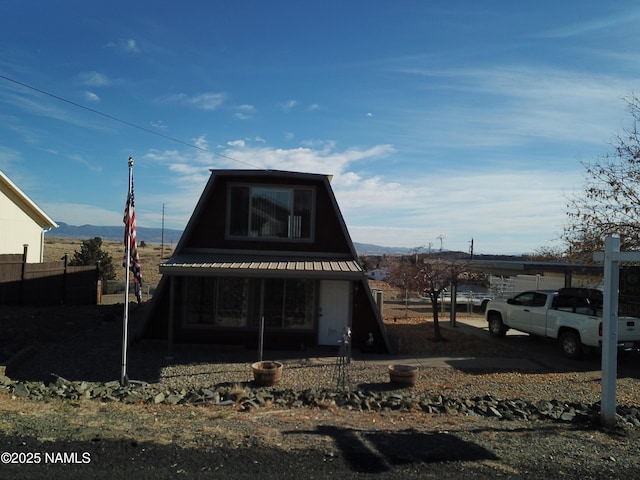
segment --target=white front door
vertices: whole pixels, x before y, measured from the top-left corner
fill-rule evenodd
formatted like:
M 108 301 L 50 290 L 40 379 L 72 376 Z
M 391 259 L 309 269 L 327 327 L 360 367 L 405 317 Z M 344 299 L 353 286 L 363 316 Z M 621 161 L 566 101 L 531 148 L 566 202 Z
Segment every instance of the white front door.
M 349 320 L 351 312 L 350 303 L 351 282 L 347 281 L 328 281 L 322 280 L 320 287 L 319 322 L 318 333 L 318 344 L 322 345 L 337 346 L 342 338 L 343 329 L 350 324 Z

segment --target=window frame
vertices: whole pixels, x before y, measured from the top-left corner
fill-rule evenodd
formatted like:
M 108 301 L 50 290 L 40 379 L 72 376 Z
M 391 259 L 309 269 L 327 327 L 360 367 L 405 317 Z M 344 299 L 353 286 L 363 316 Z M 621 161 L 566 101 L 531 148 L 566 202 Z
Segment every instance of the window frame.
M 229 183 L 227 190 L 227 204 L 225 226 L 225 237 L 232 240 L 269 242 L 304 243 L 311 243 L 315 241 L 316 207 L 316 186 L 293 184 L 265 184 L 241 182 Z M 288 219 L 295 217 L 296 209 L 295 196 L 296 198 L 296 191 L 305 191 L 310 193 L 308 237 L 300 236 L 301 237 L 292 236 L 290 226 L 288 224 L 286 236 L 266 235 L 251 235 L 251 229 L 252 202 L 254 198 L 254 191 L 258 189 L 269 190 L 287 190 L 289 193 L 290 201 Z M 245 188 L 249 190 L 247 205 L 246 226 L 247 234 L 236 234 L 232 233 L 232 216 L 237 214 L 234 210 L 234 189 Z
M 182 327 L 191 330 L 232 331 L 230 330 L 254 332 L 260 329 L 260 313 L 264 307 L 264 300 L 262 288 L 263 282 L 282 281 L 284 286 L 279 315 L 280 325 L 270 325 L 266 328 L 270 331 L 307 333 L 316 331 L 318 316 L 319 280 L 308 278 L 252 277 L 244 276 L 240 277 L 232 276 L 183 276 L 182 306 L 181 323 Z M 244 281 L 244 318 L 236 325 L 218 322 L 218 297 L 220 293 L 222 283 L 228 280 Z M 287 284 L 300 282 L 306 284 L 304 308 L 306 312 L 307 321 L 298 324 L 293 316 L 285 317 Z M 287 324 L 288 317 L 294 319 L 293 323 Z M 195 289 L 200 290 L 193 297 Z M 197 316 L 199 320 L 193 321 Z
M 211 276 L 184 276 L 183 311 L 182 324 L 185 328 L 202 329 L 234 329 L 243 330 L 248 327 L 248 320 L 250 315 L 251 283 L 249 278 L 241 277 Z M 235 325 L 229 323 L 230 317 L 219 317 L 221 302 L 219 298 L 225 282 L 230 280 L 244 282 L 242 295 L 244 298 L 243 317 L 238 317 L 239 323 Z M 195 315 L 199 311 L 199 321 L 192 321 L 191 315 Z M 195 287 L 200 291 L 196 297 L 192 297 Z M 192 306 L 200 306 L 197 310 L 191 311 Z M 225 318 L 224 324 L 219 322 L 219 318 Z

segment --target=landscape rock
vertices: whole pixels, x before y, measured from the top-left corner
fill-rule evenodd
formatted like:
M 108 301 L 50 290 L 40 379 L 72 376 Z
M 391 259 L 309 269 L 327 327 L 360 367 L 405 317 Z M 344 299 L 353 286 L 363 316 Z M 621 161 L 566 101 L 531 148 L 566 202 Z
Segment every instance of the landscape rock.
M 532 402 L 521 399 L 500 399 L 489 396 L 470 398 L 447 398 L 440 395 L 432 396 L 409 392 L 379 392 L 363 390 L 352 391 L 323 389 L 307 389 L 301 392 L 273 387 L 249 388 L 225 384 L 203 388 L 181 389 L 171 389 L 159 384 L 140 384 L 122 385 L 118 382 L 104 382 L 70 381 L 58 376 L 47 385 L 41 382 L 14 381 L 5 376 L 0 376 L 0 392 L 35 401 L 46 401 L 50 399 L 108 401 L 141 404 L 237 405 L 244 409 L 257 409 L 269 405 L 287 408 L 325 408 L 331 406 L 360 411 L 419 411 L 434 415 L 468 415 L 492 417 L 504 420 L 547 420 L 585 425 L 597 425 L 600 413 L 600 404 L 568 403 L 556 400 Z M 619 405 L 617 409 L 617 420 L 627 426 L 640 427 L 640 409 L 634 406 Z

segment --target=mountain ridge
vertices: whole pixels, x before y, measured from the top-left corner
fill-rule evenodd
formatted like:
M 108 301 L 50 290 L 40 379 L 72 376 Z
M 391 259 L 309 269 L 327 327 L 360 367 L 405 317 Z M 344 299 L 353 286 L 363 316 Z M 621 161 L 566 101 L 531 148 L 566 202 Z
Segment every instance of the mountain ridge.
M 123 240 L 124 226 L 98 226 L 87 224 L 79 226 L 71 225 L 61 222 L 57 222 L 59 227 L 51 230 L 46 234 L 50 237 L 67 238 L 88 239 L 97 237 L 111 241 Z M 176 245 L 178 242 L 183 232 L 182 230 L 161 228 L 136 227 L 136 235 L 139 242 L 154 243 L 163 243 L 166 245 Z M 358 255 L 365 255 L 369 256 L 382 255 L 402 255 L 410 252 L 412 248 L 402 247 L 390 247 L 354 242 L 354 246 Z

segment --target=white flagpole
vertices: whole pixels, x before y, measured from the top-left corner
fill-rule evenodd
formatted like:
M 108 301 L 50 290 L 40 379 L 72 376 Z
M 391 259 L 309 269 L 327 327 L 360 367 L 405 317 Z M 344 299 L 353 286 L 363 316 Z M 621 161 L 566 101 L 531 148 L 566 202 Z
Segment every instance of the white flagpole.
M 133 158 L 129 157 L 128 161 L 129 175 L 129 183 L 127 201 L 127 211 L 126 242 L 125 255 L 126 255 L 125 290 L 123 324 L 122 364 L 121 367 L 121 376 L 120 383 L 124 386 L 129 384 L 127 373 L 127 359 L 128 337 L 129 290 L 130 258 L 130 251 L 131 229 L 130 217 L 131 213 L 130 200 L 132 192 L 132 178 Z

